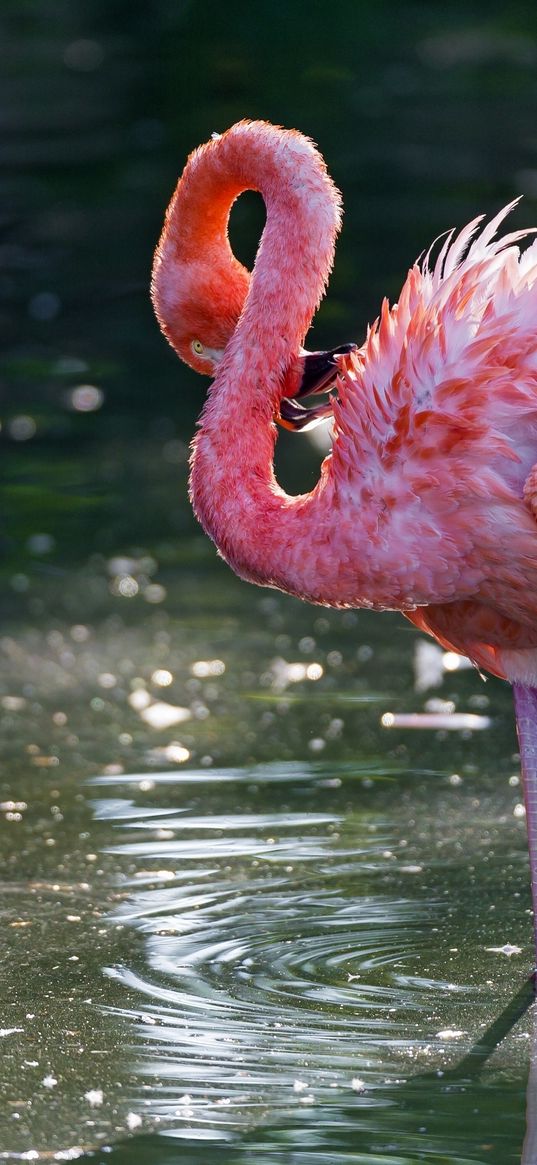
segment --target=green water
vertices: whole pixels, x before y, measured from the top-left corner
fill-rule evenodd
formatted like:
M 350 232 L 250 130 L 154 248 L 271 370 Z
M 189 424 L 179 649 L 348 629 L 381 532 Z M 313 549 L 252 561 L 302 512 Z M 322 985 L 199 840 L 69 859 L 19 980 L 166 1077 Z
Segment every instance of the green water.
M 1 849 L 0 1160 L 71 1160 L 295 1165 L 533 1164 L 535 1084 L 526 1093 L 533 1043 L 532 1013 L 524 987 L 531 964 L 531 923 L 526 844 L 510 692 L 469 669 L 451 670 L 399 617 L 317 610 L 241 583 L 224 566 L 192 520 L 186 494 L 187 450 L 204 384 L 180 366 L 157 332 L 147 300 L 148 271 L 165 204 L 187 151 L 241 116 L 260 116 L 307 131 L 318 141 L 345 199 L 346 219 L 331 290 L 314 329 L 315 347 L 361 337 L 385 292 L 395 297 L 406 267 L 441 230 L 525 193 L 515 225 L 536 222 L 537 13 L 532 5 L 371 3 L 147 3 L 3 0 L 0 25 L 4 53 L 0 309 L 3 500 L 0 654 L 0 811 Z M 288 489 L 309 488 L 321 454 L 307 439 L 283 435 L 277 469 Z M 254 196 L 239 201 L 232 225 L 235 248 L 251 261 L 262 219 Z M 432 727 L 387 727 L 389 713 L 439 714 Z M 451 731 L 444 720 L 454 712 L 478 717 Z

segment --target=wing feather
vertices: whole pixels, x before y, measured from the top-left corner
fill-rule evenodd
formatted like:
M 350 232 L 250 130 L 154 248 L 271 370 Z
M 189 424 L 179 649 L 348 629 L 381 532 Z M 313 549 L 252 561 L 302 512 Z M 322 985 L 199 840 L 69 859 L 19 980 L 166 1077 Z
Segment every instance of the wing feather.
M 452 232 L 445 240 L 432 272 L 429 268 L 430 255 L 410 270 L 398 303 L 392 307 L 384 300 L 379 319 L 374 323 L 361 350 L 351 355 L 339 383 L 339 401 L 335 403 L 334 470 L 337 476 L 338 463 L 355 464 L 354 478 L 384 491 L 388 477 L 406 480 L 434 456 L 457 460 L 459 489 L 480 461 L 522 462 L 518 445 L 521 427 L 531 415 L 530 427 L 537 462 L 537 242 L 521 256 L 517 244 L 531 232 L 517 230 L 497 239 L 498 228 L 519 200 L 511 202 L 477 233 L 483 218 L 476 218 L 454 237 Z

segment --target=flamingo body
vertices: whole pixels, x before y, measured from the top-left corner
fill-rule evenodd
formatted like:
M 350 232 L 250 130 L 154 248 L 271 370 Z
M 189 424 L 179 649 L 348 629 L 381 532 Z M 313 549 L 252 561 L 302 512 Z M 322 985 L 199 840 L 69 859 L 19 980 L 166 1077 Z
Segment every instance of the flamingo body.
M 190 496 L 200 521 L 224 557 L 242 577 L 327 606 L 401 610 L 418 627 L 490 671 L 526 688 L 537 687 L 537 242 L 520 252 L 521 231 L 495 238 L 509 206 L 482 229 L 479 218 L 445 241 L 436 260 L 412 266 L 396 305 L 384 304 L 361 349 L 340 360 L 332 452 L 322 465 L 319 482 L 310 493 L 291 498 L 279 487 L 273 472 L 274 424 L 282 400 L 296 391 L 297 359 L 330 273 L 341 212 L 340 198 L 314 145 L 302 135 L 260 122 L 242 122 L 194 152 L 188 161 L 169 207 L 153 270 L 153 301 L 161 326 L 181 357 L 200 371 L 215 375 L 192 448 Z M 229 246 L 227 228 L 230 206 L 243 189 L 260 190 L 267 206 L 267 220 L 252 275 L 237 263 Z M 529 748 L 528 703 L 517 699 L 524 708 L 524 740 Z

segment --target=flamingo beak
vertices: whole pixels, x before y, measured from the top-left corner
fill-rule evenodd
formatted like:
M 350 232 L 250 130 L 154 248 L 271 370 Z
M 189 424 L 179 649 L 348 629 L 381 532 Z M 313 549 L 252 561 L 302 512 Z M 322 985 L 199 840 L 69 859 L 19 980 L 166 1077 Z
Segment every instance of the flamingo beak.
M 310 409 L 299 403 L 299 398 L 326 392 L 335 383 L 340 366 L 340 360 L 358 347 L 355 343 L 348 343 L 328 351 L 304 352 L 300 357 L 301 373 L 298 389 L 292 397 L 283 397 L 280 402 L 279 413 L 275 419 L 283 427 L 293 431 L 305 431 L 314 427 L 332 415 L 332 406 L 329 400 Z

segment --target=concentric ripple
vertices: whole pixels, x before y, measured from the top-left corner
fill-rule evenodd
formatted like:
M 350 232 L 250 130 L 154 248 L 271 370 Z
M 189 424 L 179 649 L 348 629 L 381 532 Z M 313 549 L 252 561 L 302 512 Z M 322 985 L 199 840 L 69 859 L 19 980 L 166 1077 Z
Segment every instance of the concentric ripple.
M 353 1095 L 368 1107 L 391 1105 L 390 1088 L 410 1075 L 442 1071 L 465 1052 L 476 1027 L 482 995 L 449 977 L 435 940 L 445 913 L 440 900 L 447 872 L 457 881 L 461 859 L 429 849 L 424 866 L 424 838 L 416 848 L 409 840 L 409 822 L 402 811 L 388 828 L 377 792 L 357 795 L 356 773 L 329 777 L 317 767 L 264 767 L 249 771 L 185 772 L 171 783 L 169 774 L 101 779 L 95 783 L 115 794 L 94 803 L 95 815 L 118 832 L 118 842 L 105 848 L 118 860 L 124 895 L 113 921 L 138 929 L 142 940 L 140 965 L 109 968 L 108 974 L 123 984 L 132 1006 L 121 1010 L 131 1018 L 141 1090 L 137 1102 L 165 1128 L 223 1135 L 226 1129 L 244 1129 L 269 1113 L 290 1113 L 320 1103 L 332 1105 L 336 1096 Z

